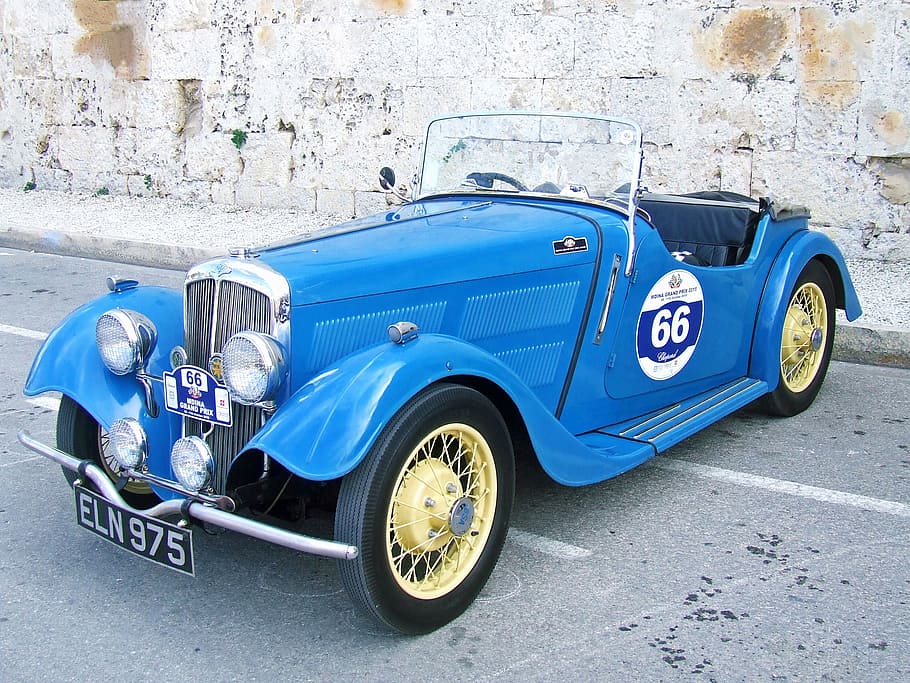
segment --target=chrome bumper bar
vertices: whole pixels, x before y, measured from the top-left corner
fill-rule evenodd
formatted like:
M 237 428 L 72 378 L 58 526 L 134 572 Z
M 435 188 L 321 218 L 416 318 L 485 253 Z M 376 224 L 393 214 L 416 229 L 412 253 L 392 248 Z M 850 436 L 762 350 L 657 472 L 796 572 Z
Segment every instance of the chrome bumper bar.
M 116 487 L 99 466 L 88 460 L 80 460 L 66 453 L 37 441 L 25 431 L 18 431 L 18 440 L 26 447 L 91 481 L 101 495 L 114 505 L 144 516 L 157 518 L 172 515 L 186 515 L 200 521 L 298 551 L 336 559 L 355 559 L 358 554 L 358 547 L 295 533 L 240 516 L 197 501 L 179 500 L 164 501 L 147 510 L 135 509 L 124 501 Z

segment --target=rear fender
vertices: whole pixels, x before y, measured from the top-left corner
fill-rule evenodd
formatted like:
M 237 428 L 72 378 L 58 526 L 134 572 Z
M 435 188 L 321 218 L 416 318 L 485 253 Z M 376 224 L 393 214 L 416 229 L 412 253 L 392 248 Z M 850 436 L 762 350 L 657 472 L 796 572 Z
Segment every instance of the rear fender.
M 861 315 L 862 309 L 842 255 L 834 243 L 822 233 L 810 231 L 800 231 L 787 241 L 769 273 L 758 310 L 750 360 L 750 376 L 765 380 L 772 391 L 776 388 L 779 380 L 779 354 L 786 305 L 800 274 L 810 260 L 817 259 L 826 267 L 834 285 L 836 307 L 845 310 L 847 319 L 853 321 Z
M 147 365 L 149 373 L 159 375 L 169 368 L 169 350 L 182 342 L 182 301 L 180 293 L 166 288 L 149 286 L 109 294 L 94 300 L 73 311 L 49 334 L 36 355 L 24 386 L 24 393 L 29 396 L 54 391 L 67 395 L 79 404 L 107 429 L 116 418 L 131 417 L 138 419 L 148 435 L 150 451 L 150 466 L 157 472 L 156 463 L 160 457 L 168 457 L 172 432 L 180 429 L 180 418 L 165 411 L 159 394 L 159 417 L 153 420 L 147 413 L 142 385 L 133 375 L 119 376 L 109 371 L 102 361 L 95 342 L 95 326 L 99 317 L 108 310 L 119 307 L 138 311 L 153 321 L 158 333 L 158 340 L 150 355 Z
M 353 470 L 365 457 L 382 430 L 402 407 L 423 388 L 439 381 L 463 382 L 467 378 L 478 378 L 497 385 L 517 408 L 544 469 L 561 484 L 578 485 L 602 480 L 613 474 L 617 464 L 598 456 L 565 429 L 514 372 L 492 355 L 464 341 L 443 335 L 427 334 L 403 345 L 383 344 L 356 353 L 327 368 L 298 390 L 272 417 L 247 445 L 247 449 L 259 449 L 302 478 L 321 481 L 335 479 Z M 617 439 L 625 448 L 641 446 Z

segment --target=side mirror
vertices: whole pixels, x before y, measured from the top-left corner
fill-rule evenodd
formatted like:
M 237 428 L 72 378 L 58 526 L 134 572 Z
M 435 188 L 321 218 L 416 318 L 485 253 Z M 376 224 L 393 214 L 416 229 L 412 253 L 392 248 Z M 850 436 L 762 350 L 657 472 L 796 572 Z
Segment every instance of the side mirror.
M 396 188 L 396 177 L 394 171 L 389 167 L 382 167 L 379 172 L 379 180 L 381 188 L 386 192 L 392 195 L 402 202 L 406 203 L 410 200 L 403 193 Z
M 379 180 L 381 188 L 386 191 L 394 191 L 396 180 L 395 172 L 389 167 L 382 167 L 379 172 Z

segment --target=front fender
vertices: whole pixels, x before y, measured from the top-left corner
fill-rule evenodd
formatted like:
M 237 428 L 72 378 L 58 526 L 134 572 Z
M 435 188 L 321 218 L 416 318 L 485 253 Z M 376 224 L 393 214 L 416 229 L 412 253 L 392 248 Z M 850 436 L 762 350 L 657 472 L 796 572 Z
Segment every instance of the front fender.
M 467 377 L 484 379 L 498 386 L 517 407 L 542 466 L 556 481 L 568 485 L 582 485 L 604 480 L 655 454 L 650 446 L 603 435 L 603 447 L 595 451 L 584 444 L 564 427 L 513 371 L 487 352 L 462 340 L 444 335 L 426 334 L 404 345 L 383 344 L 360 351 L 329 367 L 302 387 L 267 422 L 245 448 L 264 451 L 295 474 L 306 479 L 323 481 L 338 478 L 353 470 L 365 457 L 382 430 L 399 410 L 420 390 L 438 381 L 462 381 Z
M 182 342 L 182 300 L 179 292 L 161 287 L 147 286 L 105 295 L 82 306 L 71 313 L 49 334 L 36 355 L 24 386 L 24 393 L 30 396 L 50 391 L 58 391 L 70 397 L 85 408 L 103 427 L 108 428 L 115 419 L 128 416 L 138 419 L 149 437 L 151 466 L 163 449 L 165 459 L 169 451 L 173 422 L 179 427 L 179 419 L 161 408 L 158 419 L 151 419 L 146 410 L 143 387 L 133 375 L 118 376 L 109 371 L 102 361 L 95 342 L 95 323 L 104 312 L 116 307 L 132 309 L 143 314 L 153 322 L 158 332 L 158 341 L 149 358 L 148 367 L 150 373 L 158 375 L 169 368 L 169 349 Z
M 822 233 L 810 231 L 802 231 L 795 234 L 784 245 L 767 278 L 758 311 L 752 345 L 750 364 L 750 376 L 765 380 L 772 391 L 776 388 L 779 381 L 780 353 L 780 343 L 787 303 L 800 274 L 811 259 L 818 258 L 828 271 L 835 288 L 836 307 L 844 309 L 848 320 L 853 321 L 861 315 L 862 309 L 842 255 L 834 243 Z
M 357 466 L 387 423 L 406 402 L 423 388 L 448 376 L 469 374 L 490 379 L 501 385 L 521 384 L 520 380 L 498 360 L 474 346 L 449 336 L 428 334 L 402 345 L 387 343 L 371 347 L 351 355 L 324 370 L 300 388 L 266 423 L 245 448 L 262 450 L 299 476 L 314 480 L 329 480 L 342 476 Z

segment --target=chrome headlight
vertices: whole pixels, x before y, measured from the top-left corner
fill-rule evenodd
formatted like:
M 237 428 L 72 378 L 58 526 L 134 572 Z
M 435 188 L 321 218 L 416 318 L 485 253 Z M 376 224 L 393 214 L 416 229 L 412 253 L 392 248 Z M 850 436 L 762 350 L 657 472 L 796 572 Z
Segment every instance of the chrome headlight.
M 140 470 L 144 465 L 148 455 L 147 436 L 137 420 L 130 418 L 121 418 L 112 423 L 108 432 L 108 439 L 105 448 L 105 454 L 111 457 L 124 469 Z
M 190 491 L 197 492 L 204 488 L 211 482 L 214 472 L 214 460 L 210 449 L 202 439 L 196 436 L 179 438 L 174 444 L 171 451 L 171 465 L 173 472 L 180 484 Z
M 286 375 L 286 367 L 284 353 L 278 342 L 269 335 L 252 332 L 240 332 L 229 339 L 222 349 L 222 365 L 224 380 L 234 398 L 241 403 L 252 404 L 271 399 L 277 391 Z
M 96 343 L 103 361 L 110 371 L 118 375 L 125 375 L 142 368 L 157 339 L 157 332 L 152 322 L 140 313 L 130 310 L 117 308 L 104 313 L 96 322 Z

